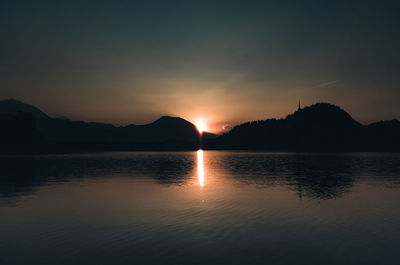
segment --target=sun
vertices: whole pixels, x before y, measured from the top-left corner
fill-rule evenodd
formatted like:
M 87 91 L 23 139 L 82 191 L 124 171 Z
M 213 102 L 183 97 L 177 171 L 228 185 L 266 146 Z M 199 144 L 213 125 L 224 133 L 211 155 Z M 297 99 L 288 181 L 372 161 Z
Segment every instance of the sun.
M 196 122 L 196 126 L 199 132 L 202 133 L 207 130 L 207 127 L 205 122 L 203 122 L 205 121 L 201 119 Z

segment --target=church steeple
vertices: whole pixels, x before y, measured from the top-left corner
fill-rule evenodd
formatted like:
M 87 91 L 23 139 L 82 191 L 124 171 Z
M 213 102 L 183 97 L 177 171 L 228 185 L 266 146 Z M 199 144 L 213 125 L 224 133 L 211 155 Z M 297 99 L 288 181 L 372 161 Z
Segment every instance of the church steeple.
M 298 110 L 299 112 L 301 109 L 300 101 L 299 99 Z

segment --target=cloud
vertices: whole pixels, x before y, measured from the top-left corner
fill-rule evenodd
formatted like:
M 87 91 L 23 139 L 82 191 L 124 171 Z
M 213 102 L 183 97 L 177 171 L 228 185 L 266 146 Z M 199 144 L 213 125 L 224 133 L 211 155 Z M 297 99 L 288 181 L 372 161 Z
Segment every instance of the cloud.
M 342 81 L 340 80 L 332 80 L 334 81 L 330 81 L 318 84 L 314 86 L 310 87 L 310 89 L 320 88 L 330 86 L 334 84 L 340 83 Z

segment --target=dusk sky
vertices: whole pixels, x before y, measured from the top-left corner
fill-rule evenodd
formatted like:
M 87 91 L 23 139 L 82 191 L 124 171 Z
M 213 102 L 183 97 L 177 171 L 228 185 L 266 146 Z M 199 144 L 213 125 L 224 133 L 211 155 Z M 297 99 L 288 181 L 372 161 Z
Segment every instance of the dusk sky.
M 36 106 L 53 117 L 66 116 L 72 119 L 112 123 L 118 125 L 150 123 L 161 115 L 179 116 L 195 123 L 200 119 L 205 120 L 209 131 L 220 132 L 224 126 L 228 127 L 249 120 L 284 117 L 297 109 L 298 99 L 304 106 L 319 102 L 328 102 L 340 106 L 363 124 L 383 119 L 400 118 L 400 1 L 305 1 L 301 3 L 282 1 L 148 1 L 18 1 L 1 1 L 0 6 L 0 99 L 14 98 Z

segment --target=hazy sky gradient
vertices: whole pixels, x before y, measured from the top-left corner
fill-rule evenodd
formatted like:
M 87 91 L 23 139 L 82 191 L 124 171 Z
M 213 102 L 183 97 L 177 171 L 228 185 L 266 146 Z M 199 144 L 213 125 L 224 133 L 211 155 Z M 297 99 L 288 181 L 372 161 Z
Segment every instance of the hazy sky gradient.
M 223 127 L 250 120 L 283 117 L 296 110 L 299 98 L 304 106 L 322 101 L 339 105 L 363 124 L 382 119 L 400 118 L 400 21 L 398 13 L 400 6 L 398 1 L 283 1 L 232 1 L 84 1 L 1 1 L 0 6 L 0 98 L 15 98 L 39 107 L 51 116 L 66 116 L 72 119 L 107 122 L 115 124 L 141 124 L 150 122 L 162 115 L 180 116 L 194 122 L 201 117 L 206 120 L 211 130 L 217 132 Z

